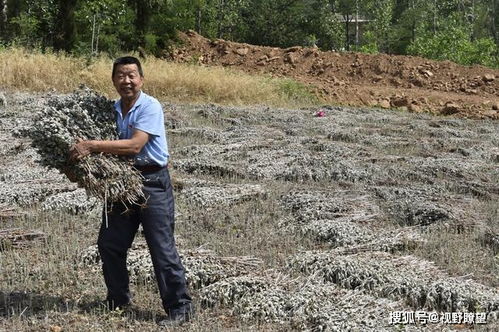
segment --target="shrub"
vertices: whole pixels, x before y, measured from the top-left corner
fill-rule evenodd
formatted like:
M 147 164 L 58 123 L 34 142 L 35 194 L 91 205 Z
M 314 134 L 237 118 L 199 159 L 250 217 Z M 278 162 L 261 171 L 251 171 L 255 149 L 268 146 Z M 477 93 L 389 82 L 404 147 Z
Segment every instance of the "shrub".
M 450 60 L 463 65 L 469 65 L 478 64 L 492 67 L 499 68 L 499 49 L 491 38 L 484 38 L 471 40 L 470 35 L 464 27 L 448 26 L 446 28 L 435 33 L 429 32 L 423 32 L 409 45 L 407 50 L 408 54 L 416 55 L 437 60 Z

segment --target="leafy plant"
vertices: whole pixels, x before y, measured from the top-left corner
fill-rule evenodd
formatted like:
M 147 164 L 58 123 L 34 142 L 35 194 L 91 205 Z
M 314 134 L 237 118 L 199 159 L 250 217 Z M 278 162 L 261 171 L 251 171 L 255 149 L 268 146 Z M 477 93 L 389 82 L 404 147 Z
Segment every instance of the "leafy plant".
M 494 42 L 492 38 L 483 38 L 472 40 L 466 28 L 455 25 L 447 25 L 445 28 L 435 33 L 425 32 L 419 35 L 409 46 L 407 50 L 409 54 L 425 57 L 437 60 L 450 60 L 460 64 L 467 65 L 479 64 L 494 67 L 499 67 L 498 58 L 498 47 Z
M 366 42 L 365 44 L 359 47 L 359 51 L 365 53 L 371 54 L 375 54 L 379 52 L 378 42 L 377 44 L 376 39 L 374 32 L 368 31 L 364 34 L 364 38 Z
M 299 82 L 289 79 L 282 79 L 277 82 L 278 84 L 278 90 L 279 94 L 284 95 L 286 99 L 299 101 L 303 103 L 318 103 L 318 98 L 314 95 L 311 92 L 305 85 Z
M 33 38 L 37 33 L 40 23 L 35 17 L 23 13 L 17 17 L 12 18 L 11 23 L 16 27 L 19 32 L 14 39 L 14 42 L 21 45 L 32 46 L 36 43 L 36 39 Z

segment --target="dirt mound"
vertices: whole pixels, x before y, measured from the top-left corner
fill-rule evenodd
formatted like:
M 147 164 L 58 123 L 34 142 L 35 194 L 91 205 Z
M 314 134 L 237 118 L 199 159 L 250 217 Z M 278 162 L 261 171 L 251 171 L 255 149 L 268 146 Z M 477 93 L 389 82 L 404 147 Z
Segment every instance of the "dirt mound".
M 466 67 L 448 61 L 440 62 L 417 57 L 388 55 L 384 54 L 372 55 L 353 53 L 322 52 L 314 48 L 293 47 L 285 49 L 250 45 L 222 40 L 209 40 L 192 31 L 180 35 L 185 42 L 184 47 L 172 51 L 169 55 L 176 62 L 189 62 L 196 61 L 200 64 L 233 67 L 249 73 L 264 73 L 279 77 L 289 77 L 311 86 L 317 95 L 329 103 L 356 106 L 364 106 L 388 108 L 397 108 L 414 112 L 428 112 L 445 115 L 455 115 L 463 117 L 499 119 L 499 71 L 481 66 Z

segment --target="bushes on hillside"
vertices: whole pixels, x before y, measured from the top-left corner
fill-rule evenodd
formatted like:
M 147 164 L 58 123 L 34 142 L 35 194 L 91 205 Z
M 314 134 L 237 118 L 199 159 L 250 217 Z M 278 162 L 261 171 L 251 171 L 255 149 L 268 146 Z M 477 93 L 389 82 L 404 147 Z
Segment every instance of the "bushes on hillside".
M 407 50 L 409 54 L 416 55 L 437 60 L 449 60 L 460 64 L 467 65 L 479 64 L 481 65 L 499 68 L 499 48 L 494 42 L 493 38 L 483 38 L 472 40 L 469 33 L 462 27 L 450 26 L 436 33 L 428 32 L 419 35 L 409 46 Z

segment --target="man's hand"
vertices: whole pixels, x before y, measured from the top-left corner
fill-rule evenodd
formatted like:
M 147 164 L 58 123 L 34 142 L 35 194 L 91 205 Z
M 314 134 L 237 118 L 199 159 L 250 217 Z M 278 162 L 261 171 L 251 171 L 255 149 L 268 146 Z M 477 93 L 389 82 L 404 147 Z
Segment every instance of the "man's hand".
M 91 153 L 106 153 L 118 155 L 137 155 L 149 140 L 149 134 L 138 129 L 135 129 L 130 139 L 108 140 L 87 140 L 77 139 L 76 143 L 70 148 L 69 155 L 69 160 L 72 162 L 79 161 Z
M 90 141 L 85 141 L 81 139 L 77 139 L 77 143 L 73 145 L 70 149 L 69 153 L 70 153 L 69 157 L 71 161 L 78 161 L 82 159 L 88 155 L 93 152 L 92 149 L 92 142 Z

